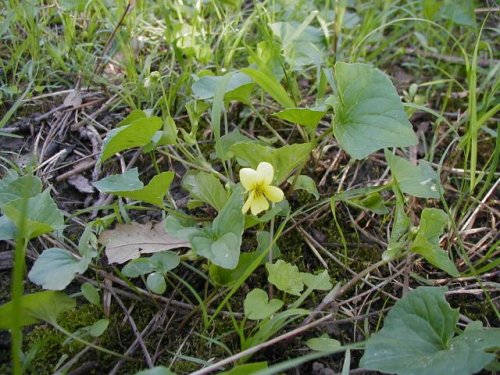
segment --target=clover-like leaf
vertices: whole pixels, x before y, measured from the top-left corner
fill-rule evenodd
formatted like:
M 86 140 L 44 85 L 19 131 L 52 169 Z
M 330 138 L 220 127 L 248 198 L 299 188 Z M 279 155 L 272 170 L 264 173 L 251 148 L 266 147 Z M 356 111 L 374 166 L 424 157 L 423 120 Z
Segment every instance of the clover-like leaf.
M 336 94 L 333 101 L 334 111 L 333 132 L 341 147 L 354 158 L 361 159 L 378 150 L 389 147 L 404 147 L 417 144 L 418 140 L 405 113 L 403 106 L 394 86 L 388 77 L 381 71 L 367 64 L 338 62 L 335 66 Z
M 303 278 L 296 265 L 293 265 L 282 260 L 278 260 L 275 264 L 266 263 L 266 268 L 269 274 L 268 281 L 274 285 L 280 290 L 287 293 L 294 295 L 300 296 L 304 286 Z
M 469 375 L 477 372 L 495 359 L 495 355 L 484 350 L 499 348 L 500 338 L 500 329 L 490 329 L 478 328 L 476 324 L 468 326 L 464 332 L 454 337 L 458 316 L 458 311 L 451 308 L 443 296 L 447 288 L 420 287 L 409 293 L 402 299 L 396 303 L 386 318 L 382 329 L 370 337 L 366 344 L 365 352 L 359 366 L 372 370 L 403 375 Z
M 246 297 L 244 303 L 244 312 L 247 319 L 254 320 L 261 320 L 266 318 L 270 316 L 280 309 L 283 306 L 284 302 L 278 299 L 269 300 L 267 293 L 264 290 L 256 288 L 249 292 Z

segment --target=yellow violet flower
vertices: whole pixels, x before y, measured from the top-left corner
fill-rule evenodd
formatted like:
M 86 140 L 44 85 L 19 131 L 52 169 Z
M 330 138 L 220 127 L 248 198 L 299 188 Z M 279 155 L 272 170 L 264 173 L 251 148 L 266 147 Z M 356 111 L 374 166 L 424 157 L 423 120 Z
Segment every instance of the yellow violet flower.
M 281 202 L 284 198 L 284 192 L 279 188 L 271 185 L 274 175 L 274 170 L 272 164 L 265 162 L 260 162 L 256 170 L 249 168 L 241 168 L 239 174 L 241 183 L 249 195 L 242 208 L 242 213 L 247 213 L 250 208 L 252 215 L 257 215 L 261 212 L 267 210 L 269 206 L 268 200 L 272 202 Z

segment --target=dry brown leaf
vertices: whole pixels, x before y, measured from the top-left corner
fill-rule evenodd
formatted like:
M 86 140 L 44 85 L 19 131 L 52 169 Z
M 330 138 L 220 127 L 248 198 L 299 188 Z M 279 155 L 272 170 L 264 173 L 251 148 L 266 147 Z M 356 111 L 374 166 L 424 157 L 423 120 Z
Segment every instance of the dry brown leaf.
M 142 254 L 149 253 L 153 253 L 177 248 L 190 247 L 189 242 L 181 240 L 166 233 L 163 223 L 157 223 L 153 228 L 152 223 L 141 224 L 133 223 L 131 224 L 118 224 L 115 229 L 104 231 L 99 238 L 99 242 L 106 246 L 106 253 L 109 263 L 123 263 L 129 260 L 137 258 Z
M 87 178 L 80 174 L 72 176 L 67 180 L 69 184 L 73 186 L 79 191 L 82 193 L 93 193 L 94 189 Z

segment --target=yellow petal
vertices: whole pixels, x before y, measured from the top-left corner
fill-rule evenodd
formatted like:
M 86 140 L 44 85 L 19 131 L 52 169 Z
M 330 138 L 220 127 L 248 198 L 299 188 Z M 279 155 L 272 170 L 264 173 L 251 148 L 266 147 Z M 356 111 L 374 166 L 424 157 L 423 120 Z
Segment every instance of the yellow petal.
M 254 197 L 253 201 L 250 206 L 251 208 L 251 213 L 256 216 L 257 215 L 261 212 L 266 210 L 269 208 L 269 204 L 267 200 L 264 196 L 263 194 L 258 194 L 258 195 Z
M 259 182 L 260 181 L 258 176 L 257 171 L 254 170 L 250 168 L 241 168 L 239 172 L 240 179 L 241 183 L 246 190 L 247 191 L 254 189 L 254 188 Z
M 260 181 L 261 181 L 266 185 L 270 185 L 272 182 L 274 175 L 274 171 L 273 166 L 269 163 L 265 162 L 261 162 L 258 166 L 256 172 Z
M 264 193 L 267 198 L 271 201 L 276 203 L 282 201 L 284 198 L 284 194 L 282 190 L 280 188 L 272 186 L 266 186 L 264 190 Z
M 247 199 L 244 204 L 242 208 L 242 213 L 245 214 L 247 213 L 252 204 L 254 200 L 254 191 L 251 191 L 248 198 Z

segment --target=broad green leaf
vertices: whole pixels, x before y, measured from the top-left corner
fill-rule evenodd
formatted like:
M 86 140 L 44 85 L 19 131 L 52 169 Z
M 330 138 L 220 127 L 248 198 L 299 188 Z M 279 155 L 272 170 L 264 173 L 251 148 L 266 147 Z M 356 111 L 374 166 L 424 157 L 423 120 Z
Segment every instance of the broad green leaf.
M 223 154 L 220 160 L 226 160 L 230 159 L 235 156 L 230 151 L 230 147 L 234 144 L 241 142 L 252 142 L 252 139 L 240 133 L 240 132 L 237 128 L 221 137 L 220 142 L 221 149 Z
M 427 208 L 422 211 L 419 228 L 416 236 L 410 248 L 411 251 L 421 255 L 434 266 L 445 271 L 452 276 L 457 277 L 460 275 L 454 263 L 449 258 L 447 254 L 439 245 L 439 238 L 448 222 L 448 216 L 443 210 L 432 208 Z
M 157 366 L 150 369 L 143 370 L 136 373 L 134 374 L 137 375 L 175 375 L 175 373 L 171 371 L 171 370 L 164 366 Z
M 49 190 L 47 190 L 33 197 L 28 199 L 26 223 L 27 233 L 28 238 L 32 238 L 58 230 L 62 230 L 64 226 L 64 217 L 61 211 L 60 212 L 50 195 Z M 23 219 L 21 210 L 23 206 L 22 199 L 18 199 L 9 203 L 3 207 L 3 214 L 7 217 L 18 227 Z
M 91 261 L 91 257 L 85 257 L 79 260 L 75 258 L 73 254 L 66 250 L 59 248 L 50 248 L 42 252 L 35 262 L 28 275 L 30 281 L 49 290 L 62 290 L 68 286 L 74 278 L 76 274 L 83 274 L 87 269 Z
M 221 267 L 229 269 L 235 269 L 238 263 L 241 243 L 241 237 L 238 238 L 234 233 L 228 232 L 214 240 L 207 234 L 206 236 L 195 236 L 191 241 L 193 251 L 202 256 L 210 260 L 215 264 Z
M 320 198 L 319 193 L 316 186 L 316 182 L 310 177 L 306 175 L 300 175 L 296 178 L 295 176 L 290 177 L 287 181 L 289 184 L 293 184 L 293 189 L 296 190 L 304 190 L 314 196 L 317 201 Z
M 142 189 L 144 185 L 139 179 L 138 168 L 133 168 L 118 175 L 111 175 L 93 183 L 92 183 L 100 192 L 105 193 L 114 193 L 120 191 L 130 191 Z
M 314 129 L 317 127 L 320 121 L 324 116 L 326 114 L 326 110 L 319 108 L 291 108 L 272 114 L 274 116 L 287 121 L 293 123 L 308 127 Z
M 83 12 L 86 6 L 89 2 L 86 0 L 61 0 L 60 4 L 62 9 L 65 11 L 72 11 Z
M 273 165 L 275 172 L 274 179 L 278 185 L 284 182 L 290 173 L 296 168 L 308 160 L 311 152 L 314 148 L 314 144 L 310 143 L 286 145 L 280 148 L 272 148 L 268 146 L 262 145 L 256 142 L 242 142 L 237 143 L 230 147 L 230 151 L 234 154 L 242 166 L 248 166 L 253 168 L 257 168 L 258 164 L 263 161 L 268 162 Z
M 125 117 L 125 118 L 116 125 L 117 128 L 120 127 L 128 125 L 135 121 L 141 119 L 146 118 L 148 117 L 144 111 L 137 109 L 132 111 Z
M 367 209 L 377 214 L 382 215 L 386 214 L 389 212 L 386 206 L 383 198 L 381 194 L 377 192 L 374 192 L 361 199 L 353 199 L 346 202 L 352 205 L 361 209 Z
M 280 290 L 289 294 L 300 296 L 301 293 L 304 287 L 304 284 L 302 275 L 299 271 L 297 266 L 288 263 L 282 260 L 278 260 L 275 264 L 266 263 L 266 268 L 268 272 L 268 281 L 274 285 Z
M 335 200 L 340 201 L 357 208 L 362 210 L 367 209 L 378 214 L 386 214 L 389 212 L 386 206 L 382 196 L 380 193 L 381 187 L 370 187 L 366 188 L 362 188 L 345 191 L 335 195 Z
M 330 278 L 328 273 L 325 269 L 322 273 L 316 274 L 301 272 L 300 274 L 302 278 L 303 283 L 309 288 L 316 290 L 323 290 L 327 291 L 331 290 L 333 286 L 330 280 Z
M 99 190 L 104 193 L 109 193 L 123 197 L 141 201 L 155 205 L 160 207 L 164 206 L 163 201 L 164 197 L 167 193 L 174 176 L 174 172 L 163 172 L 153 177 L 146 187 L 138 178 L 138 168 L 133 168 L 119 175 L 112 175 L 92 184 Z
M 255 363 L 250 363 L 238 365 L 234 366 L 231 370 L 220 372 L 219 375 L 248 375 L 256 373 L 258 371 L 269 368 L 267 362 L 257 362 Z
M 224 101 L 237 100 L 246 104 L 250 104 L 250 96 L 254 85 L 251 79 L 247 75 L 237 72 L 232 74 L 224 90 Z M 217 86 L 223 77 L 217 76 L 204 76 L 194 83 L 191 88 L 194 96 L 196 100 L 210 100 L 214 98 Z
M 0 216 L 0 241 L 14 239 L 16 235 L 16 228 L 14 224 L 5 216 Z
M 388 261 L 395 259 L 405 250 L 406 245 L 405 238 L 408 234 L 411 223 L 409 218 L 405 211 L 405 200 L 401 191 L 397 185 L 393 185 L 393 189 L 396 201 L 396 205 L 388 248 L 382 253 L 382 259 Z
M 43 291 L 27 295 L 21 296 L 21 315 L 19 318 L 22 326 L 34 324 L 40 321 L 45 321 L 51 323 L 56 323 L 57 317 L 63 312 L 74 309 L 76 304 L 75 300 L 69 297 L 65 294 L 61 292 L 49 291 Z M 12 301 L 0 306 L 0 329 L 10 329 L 13 325 L 13 304 Z
M 249 292 L 246 297 L 244 301 L 244 313 L 247 319 L 254 320 L 262 320 L 270 316 L 280 309 L 284 304 L 284 302 L 278 299 L 269 300 L 268 295 L 264 290 L 256 288 Z
M 476 22 L 475 20 L 476 18 L 474 10 L 475 6 L 473 0 L 445 0 L 444 4 L 439 13 L 443 18 L 450 20 L 455 23 L 461 25 L 470 26 L 474 26 Z
M 268 94 L 275 100 L 285 108 L 291 108 L 296 107 L 294 102 L 283 87 L 267 68 L 261 66 L 260 70 L 255 69 L 251 68 L 247 68 L 241 69 L 241 72 L 248 76 L 256 83 Z
M 203 230 L 197 226 L 197 224 L 193 221 L 175 217 L 175 216 L 170 215 L 166 218 L 164 223 L 166 231 L 169 235 L 174 235 L 178 238 L 183 240 L 190 241 L 194 236 L 198 235 L 202 235 Z
M 348 63 L 338 62 L 335 66 L 336 91 L 334 103 L 334 109 L 333 132 L 341 147 L 355 159 L 362 159 L 378 150 L 389 147 L 404 147 L 417 144 L 418 140 L 413 130 L 394 86 L 388 77 L 381 71 L 369 65 L 357 63 Z
M 174 252 L 170 251 L 165 251 L 156 253 L 151 256 L 150 261 L 155 264 L 155 270 L 163 274 L 176 268 L 180 263 L 180 258 L 178 254 Z
M 80 287 L 83 296 L 84 296 L 86 300 L 90 302 L 92 304 L 98 306 L 100 306 L 100 299 L 99 290 L 91 284 L 89 283 L 85 283 Z
M 214 234 L 218 237 L 226 233 L 230 232 L 240 239 L 240 245 L 241 243 L 241 238 L 244 228 L 244 216 L 241 211 L 243 204 L 243 195 L 241 189 L 237 187 L 227 201 L 223 208 L 213 222 L 212 228 Z
M 420 287 L 408 293 L 403 299 L 396 303 L 386 318 L 382 329 L 370 337 L 366 344 L 365 352 L 360 363 L 361 367 L 386 373 L 396 373 L 400 375 L 468 375 L 478 372 L 486 365 L 495 359 L 494 353 L 485 353 L 485 349 L 498 348 L 500 341 L 500 329 L 488 329 L 478 328 L 476 324 L 469 325 L 463 333 L 454 337 L 459 314 L 457 310 L 451 308 L 444 296 L 446 288 Z
M 131 122 L 132 123 L 114 129 L 110 131 L 103 142 L 102 151 L 99 161 L 103 162 L 111 157 L 116 153 L 132 148 L 145 146 L 150 142 L 155 134 L 163 125 L 162 120 L 158 117 L 151 117 L 149 118 L 140 118 Z
M 243 196 L 241 189 L 237 188 L 214 220 L 212 226 L 201 230 L 187 231 L 194 252 L 211 260 L 214 264 L 227 269 L 235 269 L 238 264 L 244 226 L 244 216 L 241 211 L 243 203 Z
M 157 294 L 163 294 L 166 290 L 166 283 L 164 277 L 161 273 L 156 272 L 152 272 L 154 273 L 149 274 L 146 280 L 147 287 L 152 291 Z
M 170 186 L 175 175 L 174 172 L 162 172 L 152 178 L 148 184 L 143 188 L 138 190 L 132 191 L 119 191 L 112 193 L 123 197 L 141 201 L 152 204 L 159 207 L 163 208 L 164 206 L 163 200 L 165 196 L 168 192 Z
M 239 258 L 238 265 L 233 269 L 226 269 L 216 265 L 212 263 L 209 267 L 209 274 L 212 281 L 217 284 L 228 287 L 233 287 L 244 274 L 248 268 L 250 268 L 254 261 L 261 255 L 257 252 L 249 252 L 247 253 L 241 253 Z
M 403 192 L 421 198 L 430 198 L 439 199 L 440 195 L 440 184 L 439 177 L 428 162 L 421 160 L 418 167 L 413 165 L 408 161 L 400 157 L 394 155 L 386 149 L 385 152 L 385 156 L 393 176 L 402 191 Z
M 307 340 L 306 344 L 311 350 L 318 351 L 325 351 L 329 352 L 334 351 L 341 348 L 341 343 L 337 340 L 331 338 L 325 334 L 319 337 Z
M 224 188 L 219 179 L 209 173 L 201 172 L 196 173 L 187 173 L 182 181 L 183 188 L 189 191 L 191 196 L 196 199 L 209 204 L 219 212 L 224 206 L 228 199 L 228 193 Z
M 311 12 L 300 25 L 298 22 L 278 22 L 269 25 L 274 35 L 278 36 L 282 42 L 283 54 L 288 64 L 295 70 L 300 70 L 310 65 L 318 66 L 324 63 L 324 51 L 326 47 L 326 42 L 324 32 L 319 28 L 310 26 L 311 21 L 316 17 L 317 13 Z
M 42 182 L 37 176 L 28 176 L 30 175 L 19 177 L 14 173 L 10 173 L 0 181 L 0 208 L 11 202 L 21 198 L 31 198 L 42 192 Z
M 92 337 L 99 337 L 105 332 L 108 327 L 110 323 L 108 319 L 101 319 L 96 322 L 87 328 L 89 333 Z
M 149 259 L 151 258 L 144 258 L 140 257 L 142 258 L 133 259 L 124 266 L 121 271 L 124 276 L 131 278 L 135 278 L 156 271 L 156 264 Z

